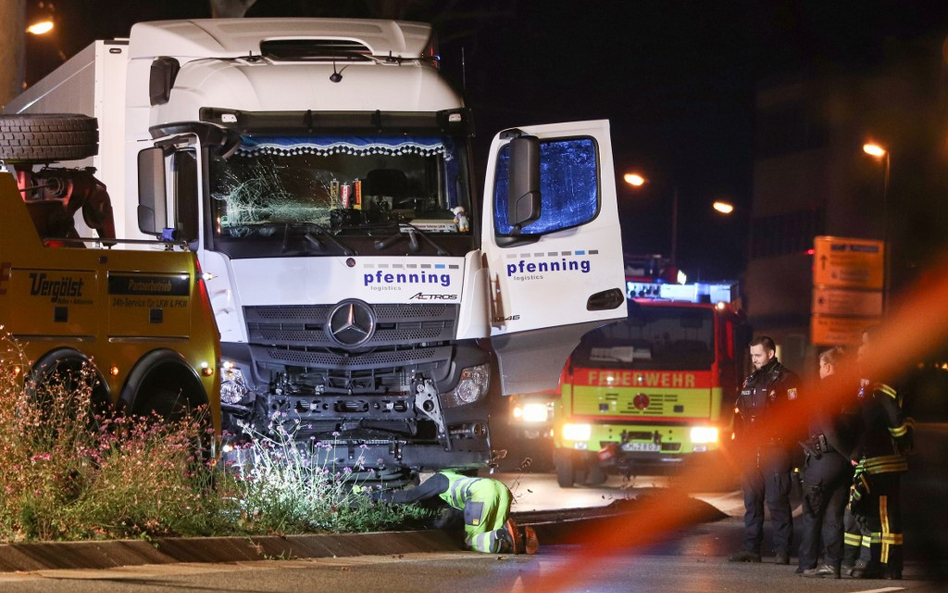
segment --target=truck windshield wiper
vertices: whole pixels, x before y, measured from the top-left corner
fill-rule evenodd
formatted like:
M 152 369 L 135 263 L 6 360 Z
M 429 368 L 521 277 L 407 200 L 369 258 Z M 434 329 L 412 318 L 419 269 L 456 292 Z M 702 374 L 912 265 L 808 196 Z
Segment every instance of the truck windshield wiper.
M 420 250 L 419 237 L 435 249 L 437 254 L 442 256 L 449 255 L 449 252 L 432 240 L 426 233 L 409 223 L 398 223 L 398 230 L 396 234 L 385 239 L 375 241 L 374 246 L 376 250 L 382 250 L 387 248 L 401 240 L 407 237 L 409 244 L 409 252 L 416 253 Z
M 325 251 L 324 239 L 339 249 L 345 255 L 350 256 L 359 255 L 356 251 L 347 246 L 336 238 L 328 229 L 316 223 L 308 222 L 302 222 L 298 223 L 286 223 L 281 253 L 286 253 L 289 249 L 289 244 L 290 230 L 291 226 L 300 226 L 316 230 L 317 234 L 307 231 L 303 236 L 307 244 L 319 252 Z

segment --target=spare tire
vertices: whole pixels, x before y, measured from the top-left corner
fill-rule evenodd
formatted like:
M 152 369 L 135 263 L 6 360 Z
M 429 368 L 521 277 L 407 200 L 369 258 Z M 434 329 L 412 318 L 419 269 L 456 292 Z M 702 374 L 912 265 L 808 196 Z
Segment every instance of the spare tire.
M 96 118 L 78 114 L 18 114 L 16 115 L 0 115 L 0 160 L 9 163 L 45 163 L 54 161 L 79 160 L 98 154 L 98 130 Z

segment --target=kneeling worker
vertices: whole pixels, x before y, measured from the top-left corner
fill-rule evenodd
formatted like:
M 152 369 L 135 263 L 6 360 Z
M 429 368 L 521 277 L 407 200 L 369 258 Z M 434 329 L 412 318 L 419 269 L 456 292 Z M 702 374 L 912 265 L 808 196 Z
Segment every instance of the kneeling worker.
M 534 554 L 539 546 L 535 531 L 530 526 L 519 528 L 509 516 L 512 497 L 508 488 L 500 481 L 489 478 L 468 477 L 449 470 L 444 470 L 435 474 L 416 487 L 406 490 L 374 492 L 373 499 L 393 503 L 413 503 L 438 496 L 451 507 L 464 513 L 465 544 L 471 549 L 486 553 Z

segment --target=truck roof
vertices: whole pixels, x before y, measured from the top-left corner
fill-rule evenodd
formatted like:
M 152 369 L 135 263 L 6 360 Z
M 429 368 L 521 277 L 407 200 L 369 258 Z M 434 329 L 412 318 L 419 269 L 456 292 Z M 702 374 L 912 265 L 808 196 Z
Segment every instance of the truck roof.
M 170 47 L 174 55 L 182 57 L 245 57 L 251 54 L 260 55 L 262 41 L 320 40 L 356 42 L 366 47 L 372 56 L 411 59 L 421 59 L 431 39 L 431 26 L 424 23 L 386 20 L 295 18 L 258 18 L 254 19 L 205 19 L 146 22 L 133 25 L 130 36 L 131 42 L 130 50 L 132 59 L 168 54 Z

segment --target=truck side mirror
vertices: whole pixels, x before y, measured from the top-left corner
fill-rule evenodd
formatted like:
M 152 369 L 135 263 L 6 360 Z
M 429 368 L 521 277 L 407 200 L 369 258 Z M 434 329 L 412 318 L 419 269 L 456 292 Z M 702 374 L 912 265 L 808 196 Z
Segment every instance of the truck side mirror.
M 138 155 L 138 207 L 137 212 L 139 230 L 146 234 L 160 236 L 164 227 L 164 220 L 157 221 L 157 213 L 164 213 L 167 200 L 163 150 L 157 146 L 140 151 Z
M 538 219 L 541 213 L 540 174 L 539 164 L 540 160 L 539 139 L 534 136 L 522 136 L 511 140 L 510 145 L 510 154 L 508 196 L 508 223 L 514 228 L 515 234 L 523 227 Z

